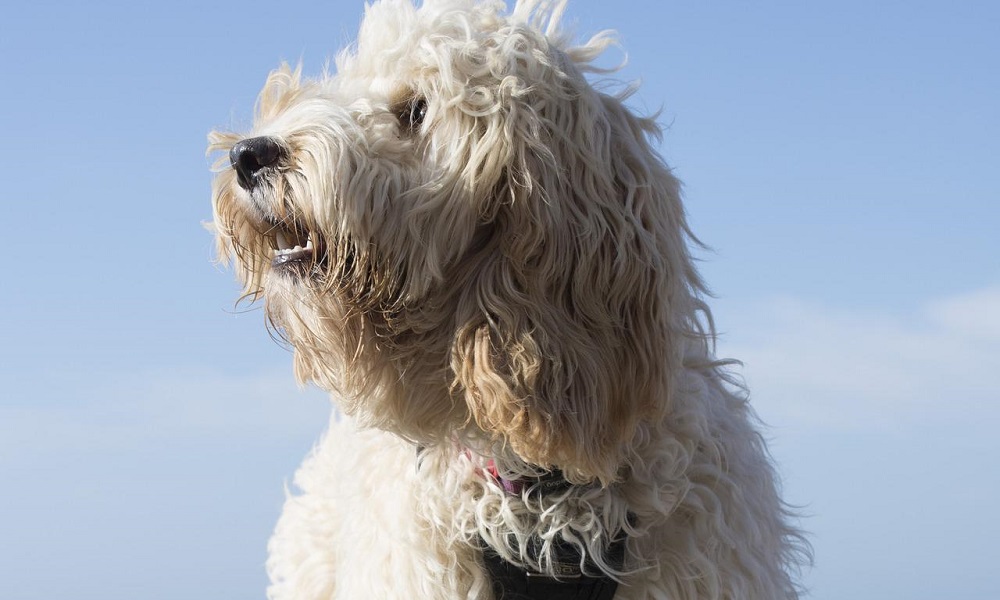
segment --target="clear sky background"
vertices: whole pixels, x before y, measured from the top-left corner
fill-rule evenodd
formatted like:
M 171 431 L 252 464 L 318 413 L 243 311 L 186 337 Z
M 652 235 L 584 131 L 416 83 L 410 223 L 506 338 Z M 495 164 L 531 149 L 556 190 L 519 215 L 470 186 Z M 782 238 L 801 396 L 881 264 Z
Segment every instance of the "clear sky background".
M 686 184 L 686 200 L 694 230 L 714 251 L 701 253 L 720 331 L 720 354 L 741 359 L 793 503 L 803 506 L 818 562 L 804 577 L 816 600 L 983 599 L 1000 597 L 997 545 L 1000 538 L 1000 127 L 1000 3 L 989 1 L 684 2 L 575 0 L 567 13 L 581 34 L 617 28 L 630 61 L 620 78 L 644 80 L 633 106 L 648 113 L 662 107 L 663 152 Z M 361 1 L 39 2 L 8 2 L 0 16 L 0 174 L 6 250 L 0 296 L 0 597 L 13 600 L 119 600 L 263 598 L 266 542 L 294 469 L 325 427 L 329 406 L 318 390 L 297 391 L 287 352 L 268 338 L 260 311 L 233 307 L 238 291 L 232 273 L 212 265 L 212 239 L 199 223 L 211 217 L 205 135 L 213 128 L 244 129 L 263 78 L 283 59 L 302 62 L 312 74 L 355 34 Z

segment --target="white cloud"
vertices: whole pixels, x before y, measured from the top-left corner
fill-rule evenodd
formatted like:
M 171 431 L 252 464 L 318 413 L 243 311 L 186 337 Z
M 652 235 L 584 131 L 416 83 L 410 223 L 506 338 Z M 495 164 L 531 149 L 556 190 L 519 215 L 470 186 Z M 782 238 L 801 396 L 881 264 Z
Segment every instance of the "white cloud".
M 726 333 L 719 342 L 719 354 L 744 361 L 743 373 L 750 385 L 753 402 L 766 421 L 777 424 L 823 428 L 883 431 L 927 424 L 934 420 L 942 423 L 964 421 L 978 425 L 1000 415 L 1000 287 L 938 299 L 909 314 L 835 309 L 788 298 L 770 299 L 748 309 L 717 314 Z
M 1000 343 L 1000 285 L 944 299 L 929 304 L 927 312 L 928 316 L 942 327 L 954 332 L 958 332 L 974 340 L 983 340 L 989 342 Z

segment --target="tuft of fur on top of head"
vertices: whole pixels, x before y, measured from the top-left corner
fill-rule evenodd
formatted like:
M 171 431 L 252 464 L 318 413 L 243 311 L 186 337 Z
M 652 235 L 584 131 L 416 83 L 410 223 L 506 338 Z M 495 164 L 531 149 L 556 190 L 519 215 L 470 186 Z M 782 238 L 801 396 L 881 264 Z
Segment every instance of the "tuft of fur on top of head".
M 343 410 L 364 422 L 426 445 L 459 442 L 505 461 L 508 467 L 560 468 L 571 481 L 615 482 L 634 459 L 632 442 L 643 423 L 658 422 L 670 408 L 675 374 L 690 357 L 708 358 L 709 318 L 700 297 L 703 289 L 687 247 L 693 242 L 680 201 L 680 185 L 651 145 L 661 132 L 653 119 L 635 116 L 620 98 L 595 90 L 584 75 L 615 38 L 606 31 L 577 46 L 558 26 L 566 2 L 520 1 L 509 15 L 499 1 L 428 0 L 418 9 L 407 0 L 387 0 L 368 6 L 356 45 L 337 56 L 335 72 L 310 81 L 286 65 L 271 73 L 258 100 L 251 134 L 212 133 L 210 150 L 228 152 L 241 137 L 268 136 L 278 141 L 286 157 L 249 192 L 238 187 L 232 170 L 221 169 L 213 185 L 214 212 L 220 256 L 232 259 L 249 297 L 264 300 L 269 319 L 294 348 L 297 375 L 338 393 Z M 276 226 L 322 241 L 313 262 L 297 274 L 271 266 Z

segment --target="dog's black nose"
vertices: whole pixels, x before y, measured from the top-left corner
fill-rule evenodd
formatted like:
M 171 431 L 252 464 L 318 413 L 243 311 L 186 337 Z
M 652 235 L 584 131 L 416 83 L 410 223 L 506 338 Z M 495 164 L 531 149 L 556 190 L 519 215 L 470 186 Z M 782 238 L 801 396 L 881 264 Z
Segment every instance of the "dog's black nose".
M 255 186 L 254 176 L 263 168 L 275 165 L 281 156 L 281 147 L 275 140 L 269 137 L 256 137 L 242 140 L 233 146 L 230 152 L 230 158 L 232 166 L 237 173 L 239 185 L 248 191 Z

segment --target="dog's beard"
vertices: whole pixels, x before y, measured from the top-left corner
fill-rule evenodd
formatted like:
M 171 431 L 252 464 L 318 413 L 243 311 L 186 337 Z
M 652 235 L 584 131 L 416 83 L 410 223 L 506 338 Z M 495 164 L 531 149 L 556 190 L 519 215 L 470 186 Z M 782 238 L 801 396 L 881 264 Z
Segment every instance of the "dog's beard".
M 292 312 L 327 313 L 333 304 L 344 318 L 362 317 L 379 336 L 391 336 L 405 330 L 404 317 L 407 305 L 412 306 L 407 286 L 407 266 L 405 260 L 393 260 L 371 239 L 363 239 L 344 230 L 332 231 L 318 223 L 308 207 L 318 204 L 311 199 L 298 196 L 305 187 L 287 179 L 286 174 L 275 171 L 260 178 L 254 188 L 248 191 L 238 187 L 232 177 L 227 190 L 217 196 L 217 221 L 228 239 L 225 251 L 234 257 L 243 274 L 247 298 L 266 300 L 269 318 L 282 332 L 282 337 L 288 337 L 287 316 Z M 347 205 L 329 198 L 322 203 L 336 206 Z M 287 340 L 296 346 L 297 340 L 293 338 Z

